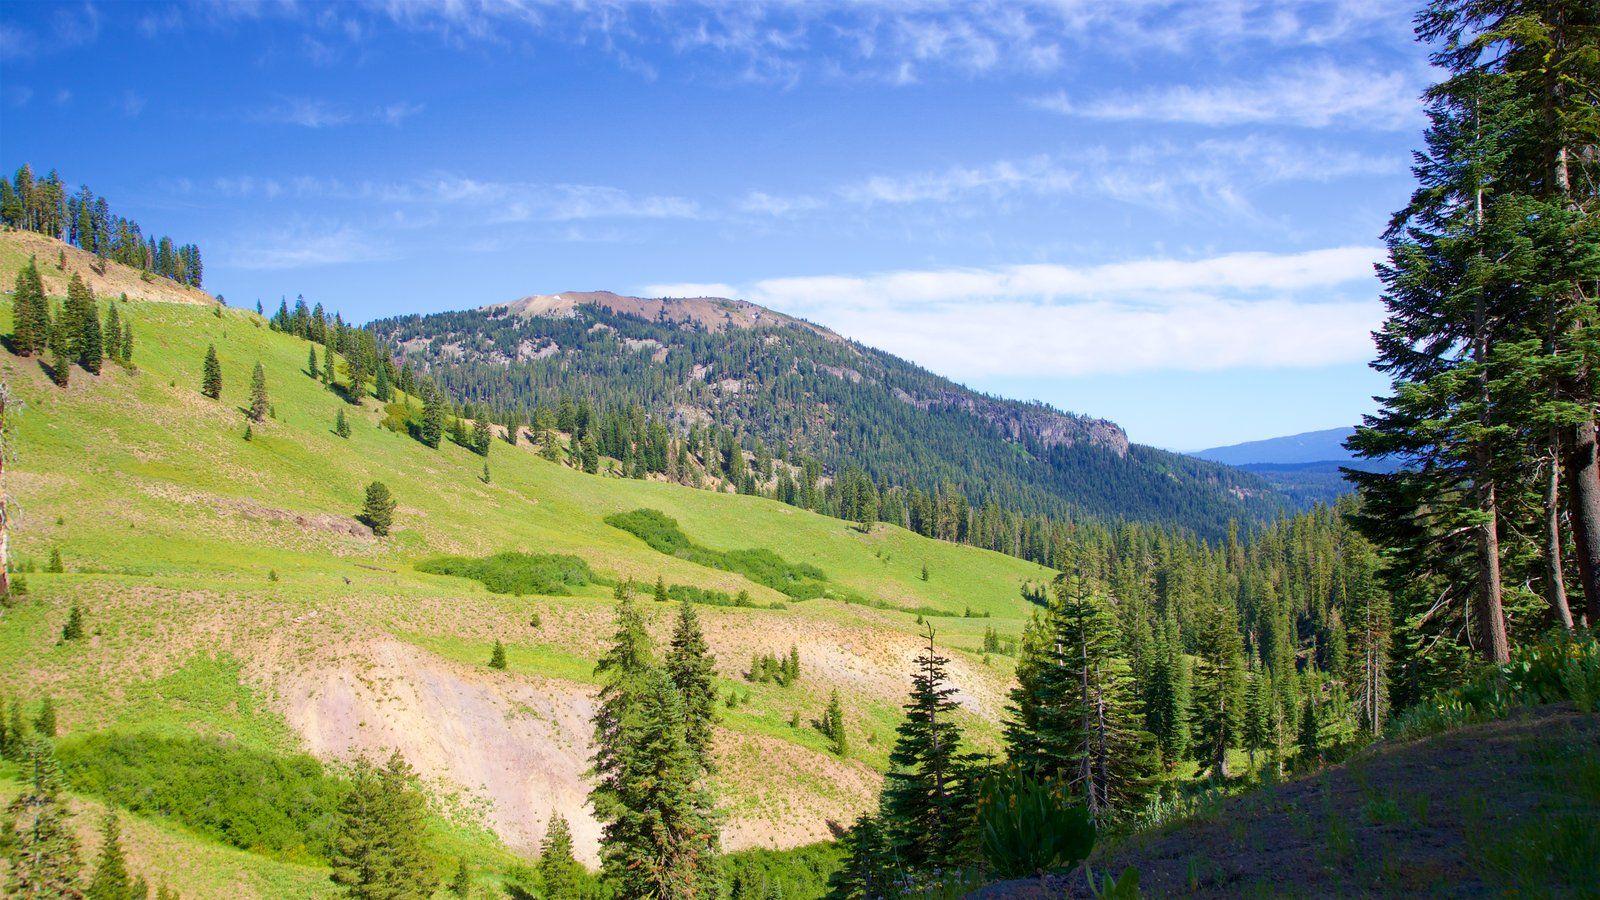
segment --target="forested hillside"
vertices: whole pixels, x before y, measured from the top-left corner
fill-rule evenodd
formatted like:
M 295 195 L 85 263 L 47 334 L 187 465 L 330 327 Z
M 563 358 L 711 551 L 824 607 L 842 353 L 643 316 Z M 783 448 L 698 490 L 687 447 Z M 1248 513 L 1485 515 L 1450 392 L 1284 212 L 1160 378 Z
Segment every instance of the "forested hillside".
M 609 455 L 630 458 L 652 424 L 699 449 L 702 439 L 720 443 L 722 461 L 711 462 L 714 477 L 728 474 L 731 448 L 792 463 L 800 473 L 815 464 L 813 478 L 859 468 L 890 501 L 878 503 L 881 518 L 912 527 L 919 503 L 955 499 L 992 517 L 1049 516 L 1059 520 L 1094 518 L 1177 524 L 1212 538 L 1223 536 L 1231 519 L 1259 524 L 1287 507 L 1259 478 L 1185 456 L 1132 444 L 1114 423 L 980 394 L 886 353 L 847 340 L 827 330 L 750 304 L 716 298 L 642 299 L 598 292 L 537 297 L 476 310 L 379 320 L 369 330 L 476 414 L 507 423 L 539 423 L 569 432 L 574 419 L 596 423 Z M 966 540 L 964 520 L 916 530 Z M 1010 536 L 974 540 L 1000 550 L 1021 540 L 1013 524 Z M 733 487 L 775 493 L 777 480 L 750 486 L 734 471 Z M 665 459 L 646 469 L 666 473 Z

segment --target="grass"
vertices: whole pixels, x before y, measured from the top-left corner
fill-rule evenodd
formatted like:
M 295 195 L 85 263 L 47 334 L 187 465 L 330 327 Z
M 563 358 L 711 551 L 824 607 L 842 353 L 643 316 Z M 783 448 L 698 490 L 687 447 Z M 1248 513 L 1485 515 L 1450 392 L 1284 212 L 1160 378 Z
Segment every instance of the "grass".
M 595 582 L 595 575 L 584 560 L 572 554 L 534 554 L 509 551 L 482 558 L 446 556 L 425 560 L 416 565 L 417 571 L 468 578 L 480 582 L 493 593 L 524 595 L 532 594 L 559 595 L 570 594 L 573 587 L 582 587 Z

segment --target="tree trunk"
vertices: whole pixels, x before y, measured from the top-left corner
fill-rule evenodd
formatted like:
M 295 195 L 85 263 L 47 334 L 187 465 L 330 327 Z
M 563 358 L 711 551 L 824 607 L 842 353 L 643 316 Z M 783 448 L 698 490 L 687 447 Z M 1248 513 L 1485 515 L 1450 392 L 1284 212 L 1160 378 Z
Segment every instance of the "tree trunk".
M 1569 517 L 1576 544 L 1577 566 L 1584 595 L 1589 625 L 1600 624 L 1600 571 L 1600 461 L 1596 454 L 1596 427 L 1592 416 L 1569 428 L 1566 436 L 1565 457 L 1565 473 L 1568 486 Z
M 1545 582 L 1547 600 L 1561 625 L 1568 631 L 1573 630 L 1573 621 L 1564 583 L 1562 542 L 1559 501 L 1560 493 L 1560 463 L 1559 432 L 1551 428 L 1548 464 L 1549 468 L 1545 486 L 1545 565 L 1546 569 Z
M 1480 557 L 1479 626 L 1482 631 L 1483 651 L 1490 661 L 1499 664 L 1509 662 L 1509 649 L 1503 611 L 1499 555 L 1499 543 L 1495 489 L 1492 482 L 1485 481 L 1479 489 L 1481 507 L 1488 517 L 1477 530 Z

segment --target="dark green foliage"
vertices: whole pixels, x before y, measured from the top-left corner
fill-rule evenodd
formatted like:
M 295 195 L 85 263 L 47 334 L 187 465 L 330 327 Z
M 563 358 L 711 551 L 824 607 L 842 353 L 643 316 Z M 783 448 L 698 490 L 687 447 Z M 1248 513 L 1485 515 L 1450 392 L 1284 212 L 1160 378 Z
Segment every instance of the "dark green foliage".
M 839 840 L 842 857 L 839 867 L 830 878 L 828 897 L 832 900 L 882 900 L 899 895 L 904 888 L 904 880 L 898 869 L 899 862 L 882 820 L 877 816 L 862 814 Z
M 1095 841 L 1096 829 L 1086 807 L 1073 801 L 1064 783 L 1040 780 L 1016 769 L 998 769 L 984 778 L 979 792 L 978 821 L 980 845 L 991 872 L 1003 878 L 1034 877 L 1057 871 L 1070 870 L 1087 857 Z
M 828 591 L 826 574 L 810 564 L 790 564 L 768 549 L 717 551 L 697 545 L 682 531 L 674 519 L 656 510 L 641 509 L 631 512 L 606 516 L 606 523 L 638 536 L 654 549 L 707 567 L 735 572 L 796 599 L 809 599 L 822 596 Z
M 522 595 L 529 594 L 566 595 L 571 593 L 570 588 L 585 586 L 595 581 L 595 575 L 584 560 L 576 556 L 563 554 L 532 554 L 508 551 L 484 558 L 452 556 L 440 557 L 419 562 L 415 568 L 428 573 L 468 578 L 478 581 L 494 593 Z
M 66 778 L 73 788 L 144 816 L 163 818 L 234 847 L 291 861 L 318 862 L 326 860 L 331 849 L 333 817 L 344 791 L 343 782 L 327 773 L 319 762 L 308 755 L 261 753 L 221 739 L 102 732 L 65 738 L 59 750 Z
M 437 449 L 443 436 L 445 412 L 444 400 L 441 391 L 433 388 L 425 394 L 422 416 L 417 434 L 418 440 L 428 447 Z
M 103 354 L 106 358 L 116 362 L 127 362 L 122 349 L 123 330 L 117 302 L 109 302 L 104 325 L 102 329 Z
M 65 572 L 65 568 L 62 556 L 59 548 L 52 548 L 50 556 L 44 571 L 48 573 L 60 574 Z
M 252 374 L 250 401 L 248 412 L 250 419 L 258 423 L 265 421 L 269 411 L 270 402 L 268 396 L 264 368 L 258 360 Z
M 23 356 L 43 355 L 48 347 L 51 330 L 50 309 L 34 259 L 30 259 L 26 266 L 18 271 L 14 289 L 12 346 L 14 351 Z
M 120 840 L 120 825 L 115 811 L 108 811 L 103 818 L 101 830 L 101 846 L 92 877 L 84 896 L 86 900 L 146 900 L 147 892 L 135 892 L 135 884 L 127 868 L 126 861 Z
M 961 735 L 954 718 L 956 689 L 947 682 L 947 660 L 935 651 L 931 626 L 927 633 L 927 648 L 918 656 L 910 698 L 905 705 L 906 716 L 897 730 L 897 741 L 890 755 L 882 795 L 885 836 L 905 874 L 917 880 L 960 869 L 972 860 L 976 805 L 977 759 L 961 750 Z
M 83 619 L 81 609 L 75 602 L 71 608 L 67 619 L 63 627 L 61 636 L 63 641 L 73 641 L 81 639 L 84 635 Z
M 844 714 L 837 688 L 830 693 L 829 703 L 820 720 L 822 733 L 829 738 L 831 751 L 840 757 L 848 754 L 848 737 L 845 729 Z
M 396 502 L 387 488 L 382 482 L 373 481 L 366 489 L 363 508 L 360 519 L 371 528 L 375 535 L 384 536 L 388 534 L 393 523 L 393 518 Z
M 35 734 L 53 740 L 58 734 L 58 725 L 56 709 L 52 698 L 47 694 L 41 702 L 40 709 L 33 723 Z
M 506 650 L 502 642 L 498 639 L 495 640 L 488 663 L 488 668 L 499 670 L 505 670 L 507 666 Z
M 351 435 L 351 430 L 343 408 L 341 407 L 336 412 L 334 427 L 333 431 L 338 437 L 347 438 Z
M 247 442 L 253 441 L 254 434 L 253 433 L 253 429 L 250 423 L 247 423 L 241 438 Z
M 1237 614 L 1232 599 L 1222 598 L 1209 605 L 1200 619 L 1195 648 L 1196 660 L 1193 683 L 1193 717 L 1195 725 L 1194 755 L 1197 760 L 1210 766 L 1213 777 L 1225 778 L 1228 774 L 1226 751 L 1240 745 L 1244 710 L 1244 661 Z
M 805 898 L 821 897 L 826 894 L 829 880 L 838 869 L 842 860 L 842 851 L 838 842 L 827 841 L 781 850 L 758 848 L 729 853 L 722 858 L 724 894 L 729 900 L 759 900 L 764 897 Z
M 1097 820 L 1139 806 L 1154 776 L 1154 737 L 1144 730 L 1145 720 L 1110 606 L 1082 580 L 1062 577 L 1055 584 L 1055 595 L 1045 615 L 1037 618 L 1024 642 L 1006 735 L 1011 761 L 1040 778 L 1055 781 L 1073 792 Z
M 472 881 L 466 858 L 459 858 L 455 874 L 448 888 L 449 892 L 457 897 L 466 898 L 470 896 L 472 889 Z
M 584 888 L 589 886 L 590 877 L 574 856 L 572 836 L 566 819 L 557 812 L 551 818 L 541 845 L 537 868 L 544 891 L 544 896 L 551 898 L 575 898 L 581 896 Z
M 782 687 L 787 687 L 797 682 L 800 676 L 800 667 L 797 648 L 792 646 L 789 654 L 782 656 L 770 653 L 753 655 L 750 669 L 744 674 L 748 681 L 763 683 L 773 682 Z
M 470 449 L 479 455 L 487 457 L 492 443 L 492 431 L 489 422 L 481 418 L 474 422 L 472 435 L 470 439 Z
M 704 773 L 714 772 L 713 741 L 717 715 L 717 690 L 715 684 L 715 658 L 710 652 L 691 602 L 685 600 L 680 603 L 677 621 L 664 663 L 666 670 L 683 701 L 685 740 Z
M 321 370 L 319 364 L 316 352 L 316 345 L 313 343 L 308 345 L 307 373 L 313 378 L 318 378 Z
M 25 785 L 7 807 L 3 841 L 10 870 L 6 878 L 7 893 L 32 898 L 76 897 L 79 890 L 80 850 L 69 821 L 69 813 L 61 796 L 63 785 L 61 771 L 50 741 L 36 738 L 29 743 L 22 775 Z
M 210 344 L 203 362 L 203 367 L 201 391 L 203 395 L 215 400 L 220 398 L 222 387 L 222 373 L 215 346 Z
M 66 387 L 70 384 L 71 366 L 75 356 L 70 332 L 67 327 L 58 322 L 49 329 L 48 343 L 50 358 L 50 375 L 53 382 L 59 387 Z
M 99 375 L 104 357 L 104 340 L 97 303 L 91 290 L 78 274 L 74 273 L 69 283 L 67 297 L 58 327 L 64 330 L 71 344 L 74 358 L 85 370 Z
M 363 760 L 357 765 L 351 786 L 338 807 L 330 877 L 348 896 L 362 900 L 384 900 L 430 896 L 437 886 L 436 861 L 427 845 L 426 803 L 412 769 L 396 751 L 380 769 Z

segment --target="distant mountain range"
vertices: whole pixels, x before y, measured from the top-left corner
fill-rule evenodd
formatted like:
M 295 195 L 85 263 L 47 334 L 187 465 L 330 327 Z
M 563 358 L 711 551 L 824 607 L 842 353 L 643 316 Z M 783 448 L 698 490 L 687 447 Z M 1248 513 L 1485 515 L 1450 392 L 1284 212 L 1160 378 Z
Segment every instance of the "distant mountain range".
M 1174 523 L 1208 536 L 1224 534 L 1230 520 L 1261 522 L 1276 517 L 1291 506 L 1260 477 L 1222 464 L 1132 443 L 1114 422 L 981 393 L 817 325 L 744 301 L 713 297 L 641 298 L 597 290 L 532 296 L 470 310 L 378 320 L 368 326 L 439 380 L 455 398 L 507 408 L 583 398 L 602 410 L 639 412 L 680 429 L 711 425 L 735 433 L 751 452 L 759 445 L 816 460 L 831 474 L 859 465 L 878 483 L 962 494 L 975 504 L 992 503 L 1000 511 Z
M 1393 463 L 1355 458 L 1343 445 L 1354 432 L 1354 427 L 1340 427 L 1247 442 L 1202 450 L 1189 454 L 1197 458 L 1229 465 L 1258 475 L 1302 508 L 1319 503 L 1330 503 L 1354 489 L 1342 474 L 1341 467 L 1368 471 L 1389 471 L 1396 467 Z

